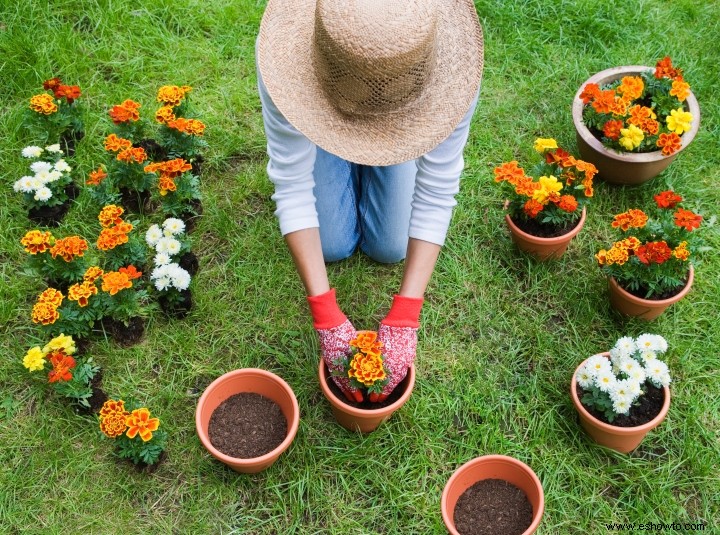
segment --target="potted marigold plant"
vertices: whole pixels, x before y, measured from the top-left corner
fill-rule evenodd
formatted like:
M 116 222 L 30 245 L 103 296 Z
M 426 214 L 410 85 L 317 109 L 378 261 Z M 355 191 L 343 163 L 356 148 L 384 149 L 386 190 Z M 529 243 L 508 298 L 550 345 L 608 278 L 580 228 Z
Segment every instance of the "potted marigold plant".
M 649 214 L 639 209 L 631 209 L 616 215 L 611 226 L 620 232 L 620 238 L 608 249 L 601 249 L 595 256 L 603 272 L 608 275 L 611 305 L 623 314 L 648 320 L 656 318 L 668 307 L 682 298 L 689 292 L 695 274 L 691 259 L 700 249 L 696 232 L 704 218 L 693 211 L 679 207 L 683 197 L 668 189 L 654 196 L 655 205 Z
M 200 165 L 203 160 L 202 151 L 208 147 L 203 137 L 206 125 L 198 119 L 189 118 L 190 106 L 188 93 L 193 89 L 189 86 L 166 85 L 159 88 L 156 98 L 161 105 L 155 113 L 155 119 L 160 124 L 159 137 L 160 143 L 165 150 L 168 158 L 181 158 L 193 165 L 193 174 L 197 177 L 200 173 Z
M 668 350 L 668 343 L 661 335 L 643 334 L 636 338 L 626 336 L 619 339 L 610 351 L 590 357 L 578 366 L 571 382 L 571 396 L 583 427 L 597 443 L 625 453 L 636 448 L 648 432 L 658 426 L 666 416 L 670 402 L 669 386 L 671 379 L 667 364 L 658 357 Z
M 129 400 L 127 403 L 121 399 L 108 399 L 104 404 L 99 413 L 99 426 L 101 431 L 105 436 L 114 440 L 116 454 L 121 458 L 131 460 L 138 468 L 153 469 L 162 460 L 167 441 L 167 434 L 159 429 L 161 421 L 153 416 L 147 407 L 143 407 L 135 401 Z
M 21 239 L 21 243 L 29 255 L 28 267 L 31 273 L 41 277 L 50 285 L 64 287 L 80 280 L 88 267 L 88 263 L 85 254 L 88 250 L 88 242 L 79 236 L 75 235 L 57 239 L 50 231 L 43 231 L 35 229 L 27 232 Z
M 84 137 L 84 127 L 81 115 L 82 111 L 77 101 L 81 95 L 80 86 L 63 84 L 59 77 L 55 77 L 43 82 L 43 89 L 52 93 L 40 93 L 29 98 L 28 125 L 37 137 L 46 143 L 54 143 L 59 141 L 66 153 L 70 156 L 74 154 L 76 142 Z
M 103 262 L 105 269 L 116 270 L 123 266 L 134 265 L 145 265 L 145 248 L 137 233 L 131 233 L 137 223 L 123 220 L 122 216 L 125 210 L 120 206 L 114 205 L 107 205 L 99 212 L 98 219 L 102 227 L 96 243 L 97 248 L 104 253 Z
M 333 372 L 329 371 L 326 363 L 321 358 L 319 365 L 319 381 L 323 393 L 330 403 L 333 414 L 340 425 L 352 431 L 371 432 L 387 419 L 408 400 L 414 387 L 415 375 L 414 364 L 409 368 L 406 378 L 398 385 L 388 399 L 382 403 L 377 402 L 380 395 L 390 379 L 390 372 L 384 362 L 383 345 L 377 338 L 377 331 L 358 331 L 357 336 L 349 342 L 348 350 L 345 357 L 337 359 L 333 364 Z M 350 401 L 342 393 L 333 380 L 333 376 L 347 378 L 350 386 L 361 391 L 363 401 Z
M 558 146 L 554 139 L 538 138 L 534 145 L 535 150 L 542 155 L 542 159 L 531 174 L 538 177 L 528 176 L 516 161 L 507 162 L 494 169 L 495 182 L 501 184 L 508 196 L 506 221 L 510 229 L 512 238 L 518 247 L 541 260 L 557 258 L 563 254 L 572 238 L 581 230 L 585 220 L 586 206 L 593 195 L 593 179 L 597 171 L 592 164 L 577 159 Z
M 683 148 L 687 147 L 698 131 L 700 119 L 699 105 L 680 69 L 673 66 L 669 57 L 664 57 L 654 68 L 643 66 L 630 66 L 607 69 L 591 77 L 578 91 L 573 102 L 573 118 L 577 133 L 577 141 L 582 157 L 596 165 L 602 178 L 611 183 L 624 184 L 639 184 L 649 180 L 664 170 Z
M 192 164 L 181 158 L 161 162 L 150 163 L 144 168 L 146 173 L 157 175 L 157 199 L 160 203 L 162 211 L 167 215 L 178 218 L 189 220 L 200 214 L 201 206 L 201 197 L 198 178 L 192 172 Z
M 97 412 L 107 398 L 100 385 L 101 378 L 100 367 L 94 363 L 91 357 L 79 358 L 75 355 L 77 350 L 75 342 L 71 336 L 61 334 L 48 342 L 44 347 L 36 346 L 30 349 L 23 358 L 23 365 L 30 372 L 41 371 L 50 368 L 46 380 L 52 385 L 58 394 L 70 400 L 77 409 L 86 412 Z
M 23 194 L 24 203 L 28 210 L 28 217 L 32 220 L 48 226 L 57 226 L 65 215 L 69 207 L 69 201 L 76 196 L 77 192 L 72 180 L 71 174 L 72 168 L 63 158 L 63 153 L 58 143 L 44 148 L 37 146 L 27 146 L 22 151 L 22 157 L 33 160 L 29 167 L 32 174 L 23 176 L 13 184 L 14 191 Z

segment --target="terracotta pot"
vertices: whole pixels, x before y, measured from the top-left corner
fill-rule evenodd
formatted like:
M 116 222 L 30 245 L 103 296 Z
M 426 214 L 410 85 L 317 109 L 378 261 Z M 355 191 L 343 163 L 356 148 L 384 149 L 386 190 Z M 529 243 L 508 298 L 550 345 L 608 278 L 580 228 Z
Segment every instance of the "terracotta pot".
M 449 532 L 453 535 L 460 535 L 454 524 L 454 510 L 460 496 L 470 487 L 479 481 L 487 479 L 500 479 L 512 484 L 521 489 L 526 495 L 533 509 L 533 516 L 532 523 L 522 535 L 529 535 L 535 532 L 540 523 L 544 508 L 544 494 L 541 482 L 535 473 L 524 463 L 512 457 L 501 455 L 486 455 L 471 460 L 459 467 L 453 474 L 445 485 L 441 499 L 441 510 L 444 523 Z
M 403 390 L 401 397 L 393 403 L 385 407 L 374 409 L 363 409 L 350 406 L 332 392 L 327 384 L 328 376 L 328 371 L 324 361 L 320 359 L 318 371 L 320 385 L 323 393 L 330 403 L 333 414 L 339 424 L 350 431 L 366 433 L 372 432 L 382 423 L 390 418 L 394 412 L 404 405 L 411 395 L 415 381 L 415 369 L 414 364 L 409 368 L 406 378 L 395 388 Z
M 600 421 L 589 413 L 582 404 L 578 396 L 576 376 L 579 370 L 585 363 L 587 359 L 576 368 L 572 376 L 570 388 L 572 402 L 579 415 L 581 425 L 596 443 L 622 453 L 627 453 L 635 449 L 643 440 L 647 433 L 659 425 L 665 418 L 669 409 L 670 401 L 670 392 L 669 387 L 664 387 L 664 402 L 660 412 L 654 419 L 640 426 L 630 427 L 619 427 Z M 601 354 L 609 359 L 609 351 Z
M 656 318 L 664 312 L 668 307 L 681 299 L 690 291 L 694 278 L 694 267 L 690 265 L 688 280 L 686 284 L 678 294 L 669 298 L 660 300 L 654 300 L 641 298 L 634 295 L 623 289 L 613 277 L 608 278 L 608 285 L 610 300 L 612 307 L 624 315 L 635 317 L 646 320 L 651 320 Z
M 669 156 L 664 156 L 660 150 L 646 153 L 635 153 L 619 152 L 605 147 L 582 122 L 582 112 L 585 105 L 579 97 L 587 83 L 608 84 L 628 75 L 639 75 L 648 70 L 654 71 L 654 67 L 638 66 L 623 66 L 604 70 L 594 75 L 581 85 L 573 100 L 572 107 L 572 114 L 575 127 L 578 147 L 583 160 L 593 163 L 598 168 L 598 176 L 607 182 L 614 184 L 637 185 L 644 183 L 661 173 L 694 138 L 698 131 L 700 123 L 700 107 L 692 91 L 685 101 L 693 117 L 692 129 L 681 136 L 682 144 L 680 150 Z
M 527 233 L 523 231 L 515 225 L 509 215 L 504 216 L 510 230 L 512 239 L 519 249 L 531 254 L 541 261 L 560 258 L 566 250 L 571 240 L 580 232 L 584 225 L 586 217 L 586 209 L 583 207 L 579 223 L 569 232 L 561 236 L 549 238 L 538 237 Z
M 285 381 L 273 373 L 261 369 L 247 368 L 229 372 L 215 379 L 204 391 L 198 402 L 195 415 L 196 430 L 201 442 L 211 455 L 239 473 L 257 473 L 271 466 L 289 446 L 297 433 L 299 422 L 299 406 L 293 391 Z M 218 450 L 211 444 L 208 434 L 209 421 L 214 410 L 229 397 L 242 392 L 250 392 L 259 394 L 272 400 L 278 404 L 288 422 L 287 436 L 275 449 L 260 457 L 245 459 L 228 456 Z

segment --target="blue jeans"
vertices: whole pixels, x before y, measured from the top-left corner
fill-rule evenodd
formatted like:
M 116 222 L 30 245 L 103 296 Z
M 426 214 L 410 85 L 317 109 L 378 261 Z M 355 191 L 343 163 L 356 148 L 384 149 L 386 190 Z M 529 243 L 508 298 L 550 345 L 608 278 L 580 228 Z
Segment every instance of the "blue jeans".
M 366 166 L 349 162 L 327 152 L 318 147 L 314 170 L 316 209 L 318 213 L 323 254 L 325 261 L 334 262 L 351 256 L 358 246 L 364 253 L 377 262 L 392 263 L 402 261 L 406 255 L 411 207 L 417 169 L 414 160 L 390 166 Z

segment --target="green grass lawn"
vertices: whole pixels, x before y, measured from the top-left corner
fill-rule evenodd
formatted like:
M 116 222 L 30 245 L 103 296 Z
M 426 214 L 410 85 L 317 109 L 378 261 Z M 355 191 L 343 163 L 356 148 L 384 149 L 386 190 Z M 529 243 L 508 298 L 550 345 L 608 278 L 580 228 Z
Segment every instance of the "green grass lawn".
M 0 329 L 0 533 L 249 533 L 423 534 L 444 532 L 439 506 L 443 485 L 460 464 L 489 452 L 514 456 L 533 467 L 545 487 L 546 508 L 539 534 L 604 533 L 609 522 L 705 522 L 705 533 L 720 533 L 720 333 L 716 316 L 720 303 L 720 265 L 716 217 L 720 200 L 720 120 L 717 61 L 720 56 L 720 3 L 714 0 L 551 1 L 476 1 L 485 34 L 485 66 L 482 91 L 466 151 L 466 168 L 451 229 L 428 291 L 419 338 L 416 388 L 408 403 L 375 433 L 360 437 L 337 426 L 316 381 L 318 347 L 301 286 L 274 220 L 253 54 L 263 3 L 246 0 L 53 0 L 17 0 L 0 6 L 0 176 Z M 19 150 L 32 142 L 21 121 L 29 98 L 53 75 L 83 88 L 86 133 L 74 161 L 78 183 L 104 160 L 102 141 L 109 128 L 108 107 L 129 98 L 142 103 L 141 113 L 150 118 L 159 85 L 191 85 L 194 109 L 208 125 L 206 164 L 203 176 L 204 215 L 193 236 L 201 268 L 193 283 L 195 308 L 185 320 L 168 320 L 156 310 L 149 315 L 145 340 L 127 349 L 99 337 L 87 351 L 103 366 L 105 391 L 117 397 L 131 395 L 147 404 L 169 435 L 168 458 L 152 476 L 112 457 L 112 443 L 102 437 L 93 418 L 78 416 L 20 362 L 27 349 L 45 340 L 28 318 L 41 282 L 22 273 L 26 257 L 18 240 L 32 227 L 11 184 L 26 170 Z M 515 250 L 504 223 L 500 189 L 493 184 L 492 168 L 511 159 L 534 163 L 533 139 L 552 136 L 572 152 L 576 149 L 570 106 L 575 91 L 591 74 L 616 65 L 651 65 L 667 54 L 682 68 L 703 110 L 700 134 L 661 176 L 638 188 L 598 185 L 585 227 L 560 260 L 541 264 Z M 609 222 L 614 214 L 652 201 L 650 196 L 671 186 L 687 199 L 686 204 L 705 216 L 708 250 L 697 267 L 693 291 L 652 324 L 621 318 L 608 305 L 606 283 L 592 256 L 610 240 Z M 586 356 L 609 349 L 618 337 L 657 332 L 668 339 L 673 398 L 668 417 L 631 455 L 621 455 L 594 445 L 579 427 L 568 393 L 572 371 Z M 295 390 L 302 414 L 296 441 L 274 466 L 257 475 L 238 475 L 210 457 L 195 435 L 194 412 L 199 393 L 218 375 L 239 367 L 261 367 L 281 375 Z M 398 287 L 403 266 L 384 266 L 356 256 L 328 267 L 342 307 L 358 328 L 376 329 Z M 82 232 L 99 210 L 85 192 L 57 232 Z M 140 229 L 156 221 L 147 216 Z

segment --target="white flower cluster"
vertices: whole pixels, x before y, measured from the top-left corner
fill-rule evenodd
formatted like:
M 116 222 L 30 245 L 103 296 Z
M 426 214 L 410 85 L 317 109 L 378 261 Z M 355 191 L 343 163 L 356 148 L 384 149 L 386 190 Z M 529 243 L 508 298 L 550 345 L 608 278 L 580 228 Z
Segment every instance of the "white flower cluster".
M 154 263 L 156 267 L 153 270 L 150 277 L 158 290 L 162 291 L 174 288 L 178 290 L 184 290 L 188 288 L 191 280 L 190 274 L 176 262 L 172 259 L 182 251 L 182 244 L 178 237 L 185 232 L 185 224 L 181 219 L 173 218 L 168 218 L 161 225 L 153 224 L 146 233 L 146 241 L 155 251 Z
M 595 355 L 589 358 L 576 376 L 579 385 L 584 389 L 596 388 L 608 395 L 612 403 L 614 412 L 627 415 L 633 403 L 643 394 L 642 386 L 648 380 L 657 387 L 668 386 L 671 381 L 668 366 L 657 357 L 666 351 L 668 346 L 666 340 L 660 335 L 644 334 L 635 339 L 628 337 L 620 338 L 611 350 L 609 360 L 602 355 Z
M 35 201 L 45 202 L 52 198 L 53 193 L 51 189 L 48 185 L 62 178 L 64 173 L 68 173 L 72 170 L 65 160 L 61 158 L 54 162 L 51 162 L 39 160 L 34 162 L 30 165 L 30 170 L 35 174 L 24 176 L 16 181 L 13 186 L 14 192 L 33 193 Z M 40 158 L 44 152 L 57 155 L 62 155 L 63 153 L 58 143 L 44 148 L 36 146 L 31 146 L 25 147 L 22 151 L 22 156 L 31 159 Z

